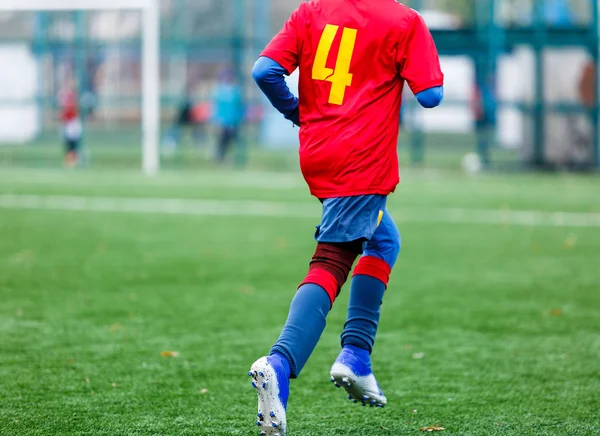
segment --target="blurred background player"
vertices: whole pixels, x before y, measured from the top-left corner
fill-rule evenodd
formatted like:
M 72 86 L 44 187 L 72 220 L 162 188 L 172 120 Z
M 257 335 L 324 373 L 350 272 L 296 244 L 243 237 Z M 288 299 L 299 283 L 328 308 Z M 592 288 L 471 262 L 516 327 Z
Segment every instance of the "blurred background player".
M 341 338 L 342 349 L 331 369 L 331 381 L 345 388 L 350 400 L 383 408 L 387 401 L 372 372 L 370 359 L 380 318 L 380 306 L 401 246 L 400 234 L 386 207 L 387 196 L 393 192 L 399 182 L 397 146 L 402 89 L 406 81 L 422 106 L 429 108 L 439 105 L 443 97 L 443 77 L 434 41 L 422 18 L 416 11 L 394 1 L 366 0 L 351 2 L 344 0 L 314 0 L 300 6 L 266 48 L 254 66 L 253 75 L 260 88 L 284 117 L 300 127 L 300 165 L 311 192 L 323 205 L 322 219 L 316 233 L 317 247 L 307 275 L 292 301 L 287 321 L 269 356 L 261 358 L 253 364 L 249 373 L 258 392 L 258 425 L 263 435 L 285 435 L 287 426 L 286 415 L 290 379 L 298 376 L 312 353 L 325 327 L 327 315 L 348 277 L 356 258 L 362 254 L 355 269 L 351 285 L 347 318 Z M 284 74 L 290 74 L 299 67 L 299 101 L 289 90 L 284 79 Z
M 65 146 L 65 158 L 64 156 L 65 165 L 69 168 L 75 167 L 79 161 L 80 145 L 82 137 L 82 123 L 79 110 L 78 95 L 74 80 L 68 80 L 63 89 L 59 94 L 58 98 L 61 109 L 62 132 Z
M 217 128 L 217 145 L 216 160 L 220 163 L 224 162 L 232 144 L 236 141 L 240 126 L 244 119 L 245 111 L 242 90 L 236 79 L 234 71 L 225 68 L 220 74 L 212 95 L 212 118 L 213 122 Z
M 194 116 L 194 102 L 190 91 L 187 89 L 184 96 L 177 107 L 175 116 L 172 124 L 163 143 L 163 155 L 169 156 L 173 154 L 177 149 L 181 139 L 183 129 L 188 126 L 192 129 L 192 133 L 194 140 L 197 140 L 197 135 Z

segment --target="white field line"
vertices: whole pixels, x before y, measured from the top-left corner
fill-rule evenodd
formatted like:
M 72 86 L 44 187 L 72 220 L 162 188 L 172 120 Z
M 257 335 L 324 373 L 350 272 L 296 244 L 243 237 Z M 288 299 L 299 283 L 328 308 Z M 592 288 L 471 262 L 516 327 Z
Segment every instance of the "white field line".
M 8 195 L 7 195 L 0 195 L 0 208 L 11 209 L 56 210 L 94 212 L 106 212 L 138 214 L 142 213 L 157 214 L 209 216 L 246 216 L 292 218 L 309 218 L 318 221 L 320 210 L 318 203 L 295 203 L 231 200 L 204 200 L 153 198 L 87 197 L 79 196 Z M 417 222 L 471 224 L 496 224 L 530 226 L 570 227 L 583 227 L 600 228 L 600 213 L 585 213 L 478 209 L 416 208 L 409 207 L 390 211 L 398 222 Z
M 105 174 L 81 174 L 81 177 L 73 178 L 73 174 L 55 171 L 37 171 L 5 170 L 0 176 L 4 185 L 44 185 L 96 187 L 100 185 L 105 186 L 127 186 L 155 188 L 184 187 L 258 189 L 273 190 L 291 190 L 305 188 L 305 183 L 301 177 L 295 174 L 250 172 L 240 173 L 218 173 L 212 172 L 181 176 L 174 174 L 164 174 L 153 178 L 143 177 L 133 173 L 118 174 L 112 177 Z

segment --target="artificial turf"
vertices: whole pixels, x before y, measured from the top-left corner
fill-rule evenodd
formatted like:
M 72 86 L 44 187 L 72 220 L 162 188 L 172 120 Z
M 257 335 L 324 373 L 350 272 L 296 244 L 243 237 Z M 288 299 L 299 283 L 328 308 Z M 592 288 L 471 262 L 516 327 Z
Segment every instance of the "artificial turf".
M 99 212 L 0 207 L 0 435 L 255 435 L 256 395 L 246 374 L 251 363 L 269 350 L 283 323 L 297 283 L 302 279 L 314 247 L 313 234 L 319 211 L 297 176 L 230 172 L 168 173 L 149 180 L 132 172 L 21 170 L 0 171 L 0 195 L 74 196 L 85 197 L 225 199 L 231 202 L 254 200 L 293 203 L 314 211 L 314 218 L 298 217 Z M 390 404 L 384 409 L 363 408 L 350 403 L 329 383 L 328 370 L 337 354 L 348 294 L 346 288 L 330 314 L 323 338 L 300 378 L 292 382 L 288 419 L 289 435 L 387 435 L 418 434 L 426 426 L 443 427 L 446 435 L 600 435 L 600 227 L 444 222 L 440 220 L 399 220 L 404 246 L 384 301 L 380 331 L 373 356 L 374 369 Z M 390 200 L 390 209 L 400 213 L 406 208 L 437 211 L 449 208 L 600 213 L 600 180 L 595 176 L 497 174 L 472 178 L 453 172 L 405 171 L 399 192 Z

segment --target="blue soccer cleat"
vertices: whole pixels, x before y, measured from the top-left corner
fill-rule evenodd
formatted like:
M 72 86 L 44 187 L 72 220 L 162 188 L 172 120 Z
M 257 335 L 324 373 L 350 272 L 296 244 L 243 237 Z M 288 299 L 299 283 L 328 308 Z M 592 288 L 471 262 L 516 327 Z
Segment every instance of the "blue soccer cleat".
M 252 378 L 252 386 L 257 390 L 258 398 L 258 411 L 256 424 L 260 430 L 260 435 L 269 436 L 286 436 L 286 411 L 289 394 L 289 380 L 286 376 L 282 365 L 277 357 L 270 356 L 268 357 L 262 357 L 253 364 L 249 373 Z
M 348 394 L 348 399 L 356 402 L 361 402 L 363 406 L 368 404 L 372 407 L 384 407 L 387 403 L 387 399 L 381 390 L 371 369 L 370 366 L 361 361 L 350 348 L 344 347 L 330 370 L 331 381 L 337 387 L 343 387 Z

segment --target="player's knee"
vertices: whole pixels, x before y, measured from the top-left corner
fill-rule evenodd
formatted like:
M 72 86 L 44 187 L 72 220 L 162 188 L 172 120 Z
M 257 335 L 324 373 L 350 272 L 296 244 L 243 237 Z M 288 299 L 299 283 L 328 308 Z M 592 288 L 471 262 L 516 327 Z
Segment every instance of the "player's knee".
M 400 235 L 395 225 L 389 232 L 386 238 L 375 241 L 371 241 L 360 259 L 354 272 L 355 275 L 368 275 L 379 279 L 387 285 L 389 281 L 389 277 L 399 255 L 401 248 L 401 240 Z
M 384 283 L 386 287 L 388 285 L 392 268 L 388 262 L 379 257 L 368 255 L 363 255 L 360 259 L 354 271 L 354 276 L 361 275 L 372 277 L 379 280 Z
M 358 253 L 355 249 L 357 246 L 350 244 L 333 244 L 319 243 L 311 261 L 309 271 L 301 286 L 305 284 L 315 284 L 321 286 L 327 293 L 332 303 L 335 301 L 342 287 L 346 282 Z

